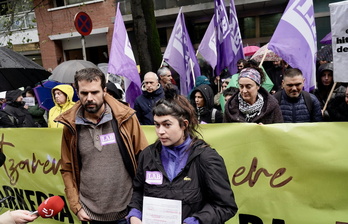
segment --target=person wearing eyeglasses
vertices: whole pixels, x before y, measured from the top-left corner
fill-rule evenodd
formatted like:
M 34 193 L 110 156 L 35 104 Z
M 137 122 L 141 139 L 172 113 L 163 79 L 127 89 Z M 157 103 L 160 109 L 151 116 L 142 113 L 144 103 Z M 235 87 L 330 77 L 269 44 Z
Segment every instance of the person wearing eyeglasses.
M 292 68 L 285 71 L 282 82 L 283 91 L 278 91 L 274 96 L 278 100 L 283 117 L 285 123 L 291 123 L 314 122 L 318 122 L 322 121 L 322 116 L 320 103 L 318 99 L 314 95 L 303 90 L 305 79 L 303 75 L 301 70 L 297 68 Z

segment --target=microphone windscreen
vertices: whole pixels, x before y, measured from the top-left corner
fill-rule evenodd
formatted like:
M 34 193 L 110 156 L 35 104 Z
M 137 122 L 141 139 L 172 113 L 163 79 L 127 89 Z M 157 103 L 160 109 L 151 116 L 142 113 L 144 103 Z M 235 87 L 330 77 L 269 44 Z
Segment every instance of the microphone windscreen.
M 63 208 L 65 204 L 61 197 L 57 196 L 53 196 L 46 199 L 46 200 L 41 203 L 37 210 L 39 215 L 43 218 L 50 218 L 57 215 Z

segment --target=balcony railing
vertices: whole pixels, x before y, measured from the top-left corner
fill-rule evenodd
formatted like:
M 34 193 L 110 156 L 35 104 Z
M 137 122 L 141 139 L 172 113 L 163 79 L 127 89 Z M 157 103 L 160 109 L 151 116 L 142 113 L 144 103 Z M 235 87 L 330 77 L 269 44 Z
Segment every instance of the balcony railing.
M 37 26 L 34 12 L 25 13 L 21 12 L 21 13 L 15 15 L 13 19 L 13 21 L 10 16 L 1 16 L 0 19 L 0 32 L 13 31 L 23 30 L 35 28 Z

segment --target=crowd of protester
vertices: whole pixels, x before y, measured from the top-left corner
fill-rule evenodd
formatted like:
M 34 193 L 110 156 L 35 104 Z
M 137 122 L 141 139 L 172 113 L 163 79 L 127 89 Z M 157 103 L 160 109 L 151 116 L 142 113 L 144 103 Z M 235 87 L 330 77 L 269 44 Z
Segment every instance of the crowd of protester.
M 288 123 L 330 121 L 348 121 L 348 93 L 346 83 L 335 83 L 333 79 L 333 62 L 318 63 L 316 79 L 317 87 L 309 92 L 304 91 L 304 78 L 300 69 L 292 68 L 283 60 L 263 63 L 264 69 L 258 69 L 258 62 L 241 59 L 237 62 L 238 72 L 232 75 L 225 69 L 220 76 L 214 76 L 205 62 L 201 62 L 202 75 L 196 78 L 194 86 L 187 97 L 195 109 L 199 124 L 231 122 L 250 122 L 266 124 L 273 123 Z M 69 109 L 75 104 L 73 100 L 74 90 L 72 85 L 61 84 L 52 89 L 52 99 L 54 103 L 54 107 L 47 111 L 40 107 L 32 87 L 27 87 L 23 92 L 19 89 L 8 91 L 0 95 L 0 127 L 64 127 L 53 121 L 56 117 Z M 172 83 L 178 94 L 180 90 L 180 84 L 178 80 L 173 78 L 172 72 L 177 75 L 169 66 L 165 65 L 156 72 L 147 72 L 142 83 L 142 94 L 136 99 L 134 108 L 139 120 L 142 125 L 153 125 L 152 108 L 158 100 L 164 97 L 163 88 L 165 84 Z M 118 100 L 124 100 L 124 90 L 119 85 L 109 82 L 107 85 L 108 93 Z M 274 84 L 272 89 L 268 91 L 261 86 L 267 74 Z M 236 87 L 229 87 L 233 76 L 237 77 L 238 82 Z M 35 104 L 28 106 L 23 98 L 34 98 Z
M 203 140 L 197 128 L 199 124 L 218 123 L 247 122 L 260 124 L 335 121 L 348 121 L 348 90 L 344 84 L 334 85 L 332 64 L 327 63 L 318 67 L 317 88 L 310 93 L 303 90 L 304 84 L 304 77 L 301 70 L 287 66 L 270 76 L 274 83 L 281 81 L 279 88 L 273 88 L 269 91 L 262 87 L 267 73 L 254 62 L 238 61 L 237 87 L 227 87 L 233 78 L 226 70 L 223 79 L 203 75 L 197 78 L 194 87 L 187 96 L 180 95 L 169 68 L 160 68 L 157 73 L 151 72 L 146 73 L 142 85 L 142 93 L 136 100 L 134 110 L 124 100 L 123 91 L 117 86 L 106 82 L 104 74 L 98 69 L 81 69 L 75 76 L 75 89 L 70 85 L 61 84 L 53 88 L 51 92 L 55 106 L 45 112 L 38 105 L 37 98 L 29 107 L 23 97 L 36 97 L 32 89 L 7 91 L 1 98 L 0 122 L 2 127 L 64 127 L 61 146 L 62 164 L 61 171 L 70 208 L 81 221 L 87 221 L 93 224 L 102 223 L 133 224 L 142 223 L 143 196 L 180 200 L 182 204 L 182 221 L 187 224 L 212 223 L 223 223 L 235 215 L 237 208 L 224 162 L 217 152 Z M 35 218 L 26 211 L 12 211 L 3 215 L 17 223 L 32 222 Z M 141 127 L 141 125 L 154 125 L 158 139 L 152 144 L 148 143 Z M 81 100 L 73 103 L 74 90 Z M 189 187 L 193 192 L 182 192 L 183 187 Z M 185 178 L 189 178 L 190 182 L 184 183 Z M 119 150 L 106 150 L 114 148 Z

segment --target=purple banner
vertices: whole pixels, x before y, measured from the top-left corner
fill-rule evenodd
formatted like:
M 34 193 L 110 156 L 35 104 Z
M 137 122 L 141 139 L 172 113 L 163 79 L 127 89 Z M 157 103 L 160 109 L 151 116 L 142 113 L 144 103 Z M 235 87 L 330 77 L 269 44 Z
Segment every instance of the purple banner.
M 215 16 L 214 14 L 207 29 L 203 38 L 202 39 L 200 44 L 198 48 L 198 51 L 202 56 L 210 65 L 214 70 L 217 63 L 216 41 L 216 35 L 215 28 L 214 24 Z
M 200 76 L 200 68 L 196 57 L 195 52 L 186 28 L 184 16 L 181 11 L 183 10 L 181 8 L 176 20 L 171 36 L 163 57 L 166 62 L 180 75 L 180 93 L 183 95 L 187 95 L 194 86 L 194 82 L 196 77 Z
M 232 38 L 230 30 L 230 26 L 227 15 L 225 5 L 224 7 L 224 2 L 221 0 L 215 0 L 215 19 L 216 35 L 217 57 L 217 65 L 215 70 L 215 74 L 219 76 L 220 75 L 222 70 L 226 68 L 230 69 L 232 61 L 234 57 L 232 49 L 233 49 L 232 44 Z
M 121 13 L 119 9 L 119 3 L 118 3 L 114 25 L 113 37 L 110 52 L 108 67 L 108 73 L 122 76 L 130 81 L 125 86 L 126 100 L 133 108 L 135 98 L 141 94 L 141 82 L 131 45 L 129 41 L 128 36 Z
M 238 19 L 235 7 L 234 0 L 230 0 L 230 24 L 232 43 L 233 58 L 229 69 L 231 74 L 235 74 L 238 70 L 237 65 L 237 61 L 241 59 L 244 59 L 243 45 L 239 26 Z
M 268 48 L 273 51 L 289 64 L 292 68 L 299 68 L 302 72 L 306 80 L 305 81 L 304 89 L 308 91 L 315 88 L 315 74 L 316 70 L 315 67 L 316 59 L 315 55 L 317 51 L 316 39 L 317 41 L 313 5 L 313 0 L 290 0 L 286 9 L 269 43 Z

